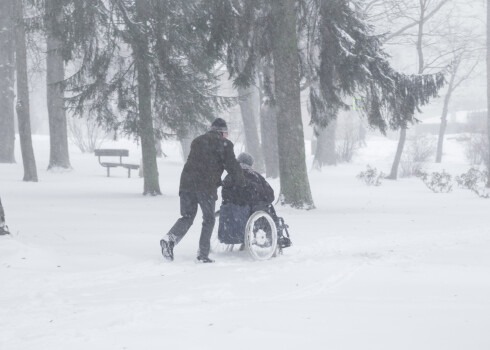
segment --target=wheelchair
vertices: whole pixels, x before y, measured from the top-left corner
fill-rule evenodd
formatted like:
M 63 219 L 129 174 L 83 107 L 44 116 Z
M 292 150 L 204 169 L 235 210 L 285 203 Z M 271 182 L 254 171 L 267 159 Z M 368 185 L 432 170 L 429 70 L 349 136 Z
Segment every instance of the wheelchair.
M 226 246 L 225 250 L 231 252 L 236 244 L 240 245 L 240 250 L 245 249 L 253 260 L 267 260 L 282 253 L 283 249 L 292 245 L 288 229 L 288 225 L 286 225 L 283 218 L 278 217 L 272 204 L 261 204 L 252 208 L 245 206 L 239 206 L 232 204 L 222 205 L 219 212 L 218 239 L 220 243 Z

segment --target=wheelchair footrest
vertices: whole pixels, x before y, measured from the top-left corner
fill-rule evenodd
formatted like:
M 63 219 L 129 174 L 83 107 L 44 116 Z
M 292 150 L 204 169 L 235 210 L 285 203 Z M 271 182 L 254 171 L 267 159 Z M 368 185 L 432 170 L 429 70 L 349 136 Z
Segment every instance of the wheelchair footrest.
M 290 247 L 292 244 L 291 239 L 287 237 L 283 236 L 278 239 L 278 244 L 281 249 L 284 248 Z

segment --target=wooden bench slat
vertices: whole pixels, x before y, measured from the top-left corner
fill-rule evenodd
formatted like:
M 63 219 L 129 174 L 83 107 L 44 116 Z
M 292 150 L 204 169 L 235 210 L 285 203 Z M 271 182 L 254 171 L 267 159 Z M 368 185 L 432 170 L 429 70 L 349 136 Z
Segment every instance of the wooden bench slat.
M 121 164 L 119 165 L 125 168 L 132 169 L 139 169 L 140 166 L 135 164 L 126 164 L 122 163 L 124 164 Z
M 104 167 L 117 167 L 123 165 L 119 163 L 117 163 L 101 162 L 100 164 Z
M 129 150 L 125 149 L 95 149 L 94 152 L 95 156 L 109 156 L 128 157 L 129 155 Z

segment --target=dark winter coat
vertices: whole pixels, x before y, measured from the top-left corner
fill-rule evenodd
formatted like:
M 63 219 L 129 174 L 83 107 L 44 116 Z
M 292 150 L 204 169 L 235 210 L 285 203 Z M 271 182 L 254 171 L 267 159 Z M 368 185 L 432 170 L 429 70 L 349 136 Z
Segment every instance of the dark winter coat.
M 243 206 L 248 205 L 251 209 L 261 203 L 265 203 L 269 204 L 273 202 L 274 198 L 274 191 L 265 179 L 258 173 L 251 168 L 243 164 L 242 163 L 243 172 L 245 180 L 244 185 L 239 187 L 234 184 L 231 177 L 228 176 L 224 178 L 222 193 L 223 204 L 231 203 L 236 205 Z
M 235 157 L 233 147 L 233 143 L 225 138 L 218 131 L 210 131 L 192 140 L 190 152 L 181 175 L 179 193 L 185 191 L 206 193 L 216 200 L 217 198 L 217 189 L 221 182 L 221 177 L 225 169 L 227 171 L 231 182 L 238 187 L 243 184 L 243 172 Z
M 263 177 L 248 166 L 242 164 L 245 181 L 244 186 L 239 187 L 234 184 L 228 175 L 223 182 L 222 196 L 223 202 L 220 208 L 220 213 L 218 235 L 220 242 L 227 244 L 238 244 L 243 243 L 246 224 L 253 210 L 261 205 L 273 203 L 274 197 L 274 191 Z

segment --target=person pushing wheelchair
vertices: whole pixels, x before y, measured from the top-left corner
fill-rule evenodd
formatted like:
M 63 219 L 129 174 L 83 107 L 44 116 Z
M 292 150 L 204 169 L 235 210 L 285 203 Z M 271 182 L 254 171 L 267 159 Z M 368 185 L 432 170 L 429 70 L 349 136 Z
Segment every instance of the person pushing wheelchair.
M 173 261 L 174 257 L 173 249 L 186 234 L 192 225 L 197 213 L 198 206 L 202 209 L 203 221 L 198 251 L 197 262 L 208 263 L 215 262 L 209 258 L 210 248 L 210 240 L 215 222 L 215 203 L 217 199 L 217 189 L 221 183 L 221 175 L 226 170 L 231 181 L 239 188 L 243 183 L 243 171 L 236 159 L 233 148 L 233 143 L 227 139 L 228 131 L 226 122 L 220 118 L 216 118 L 213 122 L 209 131 L 193 140 L 191 146 L 190 152 L 181 174 L 179 190 L 181 216 L 172 227 L 164 238 L 160 240 L 162 255 L 166 260 Z

